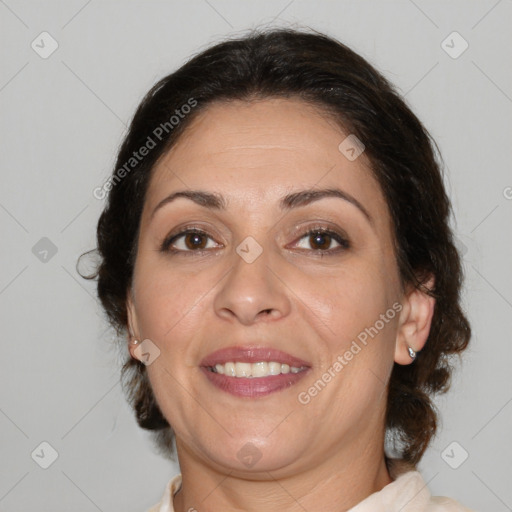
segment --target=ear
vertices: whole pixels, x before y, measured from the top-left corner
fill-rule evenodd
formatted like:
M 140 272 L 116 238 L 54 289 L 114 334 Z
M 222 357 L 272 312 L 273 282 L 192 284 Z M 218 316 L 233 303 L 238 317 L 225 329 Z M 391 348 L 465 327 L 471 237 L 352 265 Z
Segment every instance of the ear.
M 136 356 L 134 351 L 137 346 L 133 344 L 134 340 L 142 341 L 139 336 L 139 331 L 137 322 L 137 318 L 133 296 L 131 289 L 127 295 L 127 302 L 128 332 L 127 340 L 130 354 L 133 358 L 138 359 Z
M 398 329 L 395 348 L 395 362 L 402 365 L 412 364 L 413 360 L 409 355 L 408 348 L 412 348 L 415 352 L 419 352 L 424 346 L 426 342 L 430 331 L 435 305 L 435 299 L 423 291 L 413 287 L 406 295 L 403 304 L 403 308 L 400 314 Z M 434 285 L 434 278 L 432 275 L 425 284 L 428 289 L 432 290 Z

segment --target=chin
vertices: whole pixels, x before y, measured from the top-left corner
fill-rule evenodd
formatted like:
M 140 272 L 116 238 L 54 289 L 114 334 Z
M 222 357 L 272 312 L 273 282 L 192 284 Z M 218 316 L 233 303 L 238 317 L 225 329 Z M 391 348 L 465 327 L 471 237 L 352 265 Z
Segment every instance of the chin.
M 268 479 L 268 472 L 280 471 L 297 463 L 301 458 L 306 448 L 302 443 L 285 436 L 277 436 L 271 440 L 266 436 L 245 435 L 241 436 L 230 437 L 223 442 L 217 444 L 209 450 L 203 452 L 209 459 L 224 472 L 230 472 L 251 479 Z

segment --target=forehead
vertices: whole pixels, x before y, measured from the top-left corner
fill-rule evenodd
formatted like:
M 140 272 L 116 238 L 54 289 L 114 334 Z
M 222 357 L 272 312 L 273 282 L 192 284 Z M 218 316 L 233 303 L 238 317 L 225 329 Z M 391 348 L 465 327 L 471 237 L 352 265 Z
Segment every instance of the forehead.
M 297 99 L 266 99 L 249 102 L 235 101 L 212 104 L 199 114 L 187 128 L 172 149 L 160 159 L 154 168 L 146 199 L 148 209 L 157 204 L 161 199 L 174 190 L 186 188 L 199 188 L 220 193 L 227 198 L 229 204 L 241 197 L 265 201 L 276 201 L 287 193 L 304 188 L 342 188 L 362 202 L 378 217 L 386 214 L 387 207 L 378 184 L 373 176 L 368 160 L 364 154 L 352 161 L 338 148 L 349 135 L 331 117 L 312 105 Z

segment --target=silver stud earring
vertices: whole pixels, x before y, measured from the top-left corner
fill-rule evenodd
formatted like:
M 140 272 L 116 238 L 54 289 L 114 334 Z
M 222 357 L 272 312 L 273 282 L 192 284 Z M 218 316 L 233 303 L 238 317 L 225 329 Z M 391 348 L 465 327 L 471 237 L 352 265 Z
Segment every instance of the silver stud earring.
M 416 357 L 416 352 L 410 347 L 408 347 L 409 356 L 414 360 Z
M 140 343 L 140 341 L 136 339 L 134 339 L 131 343 L 132 345 L 136 345 Z

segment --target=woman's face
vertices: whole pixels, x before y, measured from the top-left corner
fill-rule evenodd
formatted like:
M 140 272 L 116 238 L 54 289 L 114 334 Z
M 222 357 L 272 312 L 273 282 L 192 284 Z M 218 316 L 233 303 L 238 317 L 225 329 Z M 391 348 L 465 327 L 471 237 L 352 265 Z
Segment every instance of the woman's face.
M 142 219 L 129 314 L 131 327 L 138 340 L 150 340 L 147 371 L 160 408 L 176 433 L 179 452 L 205 464 L 243 474 L 272 470 L 284 474 L 321 463 L 343 452 L 347 455 L 382 449 L 387 383 L 393 366 L 402 295 L 392 242 L 392 223 L 382 192 L 370 172 L 365 155 L 350 150 L 350 140 L 339 146 L 348 136 L 314 108 L 298 100 L 274 99 L 245 103 L 214 104 L 196 118 L 170 152 L 157 163 L 147 193 Z

